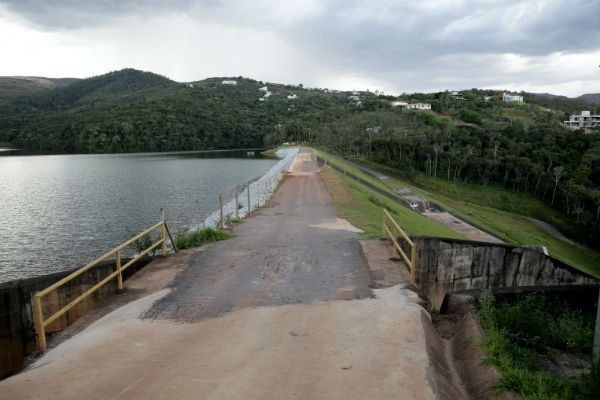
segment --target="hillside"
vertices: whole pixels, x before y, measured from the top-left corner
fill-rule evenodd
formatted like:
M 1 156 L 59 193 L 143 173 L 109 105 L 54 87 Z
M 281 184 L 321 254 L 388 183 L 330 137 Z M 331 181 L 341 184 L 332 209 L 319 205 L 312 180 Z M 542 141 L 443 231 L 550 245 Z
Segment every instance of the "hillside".
M 600 93 L 595 93 L 593 94 L 585 94 L 580 96 L 576 98 L 576 100 L 589 103 L 591 104 L 600 105 Z
M 79 80 L 75 78 L 48 78 L 38 77 L 17 76 L 13 77 L 0 77 L 0 103 L 4 103 L 17 97 L 29 95 L 49 89 L 66 86 Z
M 343 94 L 331 95 L 287 85 L 269 84 L 270 98 L 260 89 L 265 83 L 243 78 L 213 78 L 191 83 L 178 83 L 156 74 L 127 69 L 79 81 L 67 86 L 38 92 L 16 98 L 0 107 L 0 140 L 17 146 L 39 151 L 54 152 L 123 152 L 173 150 L 188 150 L 262 146 L 267 136 L 294 114 L 315 112 L 329 114 L 338 110 L 343 114 L 354 108 Z M 236 79 L 236 86 L 223 85 L 222 80 Z M 287 99 L 295 93 L 299 99 Z

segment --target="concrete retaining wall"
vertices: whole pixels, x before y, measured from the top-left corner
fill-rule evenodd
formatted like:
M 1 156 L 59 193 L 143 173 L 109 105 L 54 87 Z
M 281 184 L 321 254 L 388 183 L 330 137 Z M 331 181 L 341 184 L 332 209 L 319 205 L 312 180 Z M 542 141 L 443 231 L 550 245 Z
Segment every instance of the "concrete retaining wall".
M 38 277 L 4 283 L 0 285 L 0 380 L 23 370 L 25 356 L 37 350 L 37 346 L 32 309 L 32 296 L 37 292 L 46 288 L 75 270 L 71 270 Z M 63 307 L 115 270 L 114 262 L 107 262 L 89 270 L 45 297 L 43 304 L 43 311 L 46 318 Z M 47 331 L 50 335 L 67 327 L 102 299 L 116 292 L 117 288 L 115 279 L 90 296 L 47 327 Z M 146 258 L 139 261 L 127 269 L 124 273 L 124 278 L 128 277 L 148 263 L 151 258 Z
M 431 302 L 432 308 L 439 311 L 447 294 L 476 289 L 509 290 L 531 287 L 598 286 L 600 281 L 580 271 L 537 250 L 509 245 L 471 241 L 423 237 L 412 238 L 417 247 L 417 285 Z

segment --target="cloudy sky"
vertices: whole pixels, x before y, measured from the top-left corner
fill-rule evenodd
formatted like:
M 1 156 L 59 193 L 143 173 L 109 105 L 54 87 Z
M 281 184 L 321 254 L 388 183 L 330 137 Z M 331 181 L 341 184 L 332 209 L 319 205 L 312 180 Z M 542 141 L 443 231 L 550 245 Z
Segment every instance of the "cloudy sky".
M 29 75 L 59 77 L 87 77 L 127 67 L 153 71 L 179 81 L 191 81 L 213 76 L 244 76 L 266 81 L 345 89 L 376 89 L 391 93 L 480 87 L 557 93 L 571 96 L 600 91 L 600 0 L 437 0 L 197 0 L 0 0 L 0 75 Z

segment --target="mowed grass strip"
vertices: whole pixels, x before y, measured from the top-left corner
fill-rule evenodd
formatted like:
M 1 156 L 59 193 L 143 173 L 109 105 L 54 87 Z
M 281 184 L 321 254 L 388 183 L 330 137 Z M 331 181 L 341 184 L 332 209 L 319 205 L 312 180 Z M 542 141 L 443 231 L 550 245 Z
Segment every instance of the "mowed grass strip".
M 394 192 L 380 180 L 377 178 L 364 172 L 350 163 L 349 163 L 323 151 L 317 150 L 317 154 L 329 164 L 343 169 L 352 174 L 358 177 L 380 189 L 390 193 Z
M 326 184 L 334 205 L 338 211 L 338 215 L 364 231 L 363 238 L 377 238 L 381 237 L 382 207 L 388 209 L 392 215 L 409 236 L 432 236 L 461 239 L 465 239 L 465 237 L 436 222 L 429 219 L 416 212 L 395 203 L 378 193 L 328 167 L 323 167 L 320 173 Z

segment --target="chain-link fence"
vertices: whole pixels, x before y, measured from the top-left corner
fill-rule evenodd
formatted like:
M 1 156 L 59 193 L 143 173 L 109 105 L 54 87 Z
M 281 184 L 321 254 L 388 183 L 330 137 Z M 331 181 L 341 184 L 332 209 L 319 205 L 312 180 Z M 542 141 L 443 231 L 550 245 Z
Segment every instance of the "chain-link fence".
M 269 169 L 265 175 L 243 187 L 232 189 L 226 199 L 222 194 L 216 199 L 219 206 L 216 211 L 211 214 L 202 222 L 194 226 L 192 230 L 208 227 L 220 228 L 222 224 L 228 226 L 230 221 L 243 218 L 254 210 L 265 205 L 272 195 L 273 195 L 299 150 L 298 148 L 285 148 L 277 150 L 277 155 L 282 158 L 279 162 Z M 219 203 L 220 198 L 222 205 L 222 208 Z

